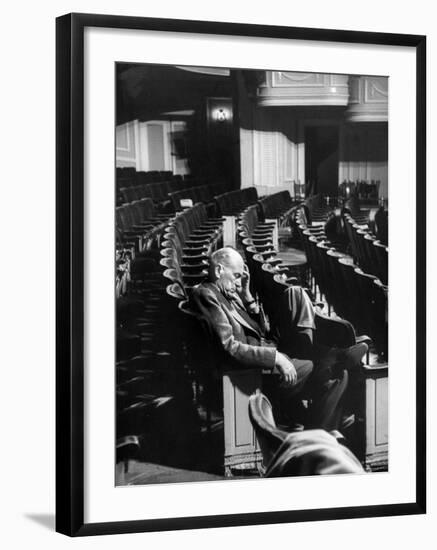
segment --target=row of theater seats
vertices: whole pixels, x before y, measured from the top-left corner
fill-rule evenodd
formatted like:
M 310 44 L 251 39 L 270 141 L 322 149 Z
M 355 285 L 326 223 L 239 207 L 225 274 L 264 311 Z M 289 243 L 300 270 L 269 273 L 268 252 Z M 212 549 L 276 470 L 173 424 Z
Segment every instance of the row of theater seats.
M 285 190 L 274 194 L 264 196 L 258 201 L 261 212 L 264 219 L 277 219 L 281 222 L 286 221 L 296 205 L 296 201 L 291 198 L 289 191 Z
M 214 198 L 216 202 L 218 214 L 222 216 L 234 216 L 238 215 L 248 206 L 257 202 L 258 198 L 256 187 L 249 187 L 235 190 L 220 194 Z
M 329 215 L 337 205 L 338 197 L 333 197 L 325 196 L 321 194 L 315 194 L 306 198 L 302 206 L 307 222 L 316 225 L 323 225 L 327 220 Z
M 172 171 L 159 171 L 155 170 L 151 171 L 138 171 L 133 167 L 124 167 L 126 168 L 117 167 L 116 172 L 117 187 L 126 187 L 162 181 L 167 181 L 174 177 L 181 178 L 181 176 L 174 176 Z
M 163 181 L 139 184 L 127 187 L 121 187 L 118 192 L 119 202 L 126 203 L 146 197 L 150 198 L 158 204 L 168 200 L 168 193 L 193 185 L 192 181 L 183 179 L 177 176 L 174 178 Z
M 361 209 L 361 202 L 357 196 L 353 196 L 346 200 L 343 204 L 343 210 L 351 214 L 358 224 L 364 225 L 368 223 L 370 218 L 371 213 L 371 209 Z
M 387 201 L 384 201 L 379 207 L 379 208 L 371 210 L 368 224 L 371 231 L 376 237 L 383 245 L 388 246 L 388 216 Z
M 186 293 L 194 286 L 202 282 L 207 275 L 208 259 L 210 254 L 222 244 L 222 218 L 208 218 L 204 203 L 199 203 L 177 215 L 167 228 L 163 238 L 160 252 L 162 257 L 160 264 L 165 267 L 164 275 L 173 283 L 178 283 Z
M 377 276 L 386 286 L 388 283 L 388 248 L 378 240 L 374 234 L 369 229 L 368 225 L 359 225 L 351 215 L 346 212 L 343 215 L 345 228 L 354 262 L 366 272 Z
M 274 236 L 274 232 L 276 228 L 276 221 L 263 217 L 263 209 L 258 204 L 248 207 L 240 216 L 237 230 L 239 241 L 247 253 L 247 247 L 255 245 L 258 252 L 274 252 L 276 256 L 279 252 L 275 249 Z M 306 284 L 306 273 L 307 267 L 305 261 L 296 261 L 292 264 L 284 264 L 292 276 L 297 277 L 302 284 Z M 283 213 L 287 214 L 286 221 L 290 224 L 296 207 L 295 207 Z M 274 195 L 269 196 L 274 199 Z
M 138 264 L 131 277 L 127 290 L 117 301 L 118 342 L 117 352 L 117 434 L 119 445 L 118 459 L 134 456 L 134 450 L 144 459 L 175 465 L 192 467 L 200 430 L 200 422 L 197 410 L 193 404 L 193 373 L 184 344 L 186 323 L 181 320 L 180 302 L 186 299 L 191 287 L 206 278 L 209 253 L 222 243 L 221 220 L 207 218 L 204 204 L 198 204 L 178 214 L 166 224 L 161 237 L 159 248 L 146 251 L 137 256 L 133 263 Z
M 167 287 L 167 294 L 173 298 L 173 317 L 176 325 L 173 336 L 179 343 L 183 352 L 182 362 L 187 368 L 194 390 L 194 402 L 207 430 L 211 431 L 211 416 L 213 397 L 217 398 L 216 392 L 213 388 L 210 376 L 213 370 L 214 356 L 209 345 L 210 341 L 205 339 L 206 328 L 191 310 L 189 304 L 189 298 L 192 287 L 207 280 L 210 254 L 223 245 L 223 219 L 207 217 L 207 212 L 204 204 L 199 203 L 179 214 L 169 227 L 161 248 L 161 264 L 166 267 L 163 275 L 168 278 L 170 283 Z
M 228 188 L 228 184 L 225 182 L 218 182 L 214 183 L 211 183 L 207 185 L 201 185 L 185 188 L 187 189 L 180 189 L 169 194 L 169 198 L 171 202 L 174 211 L 179 211 L 183 209 L 183 201 L 190 200 L 194 204 L 199 202 L 203 202 L 211 215 L 215 215 L 215 210 L 216 210 L 214 202 L 215 197 L 225 192 Z
M 156 200 L 163 200 L 163 194 L 181 188 L 196 185 L 192 178 L 179 175 L 175 175 L 170 171 L 151 171 L 147 172 L 141 171 L 137 171 L 131 167 L 126 168 L 117 168 L 116 179 L 116 201 L 118 205 L 147 196 Z M 147 195 L 144 195 L 143 187 L 148 185 L 152 186 Z
M 388 343 L 387 306 L 388 288 L 378 277 L 364 271 L 355 261 L 350 247 L 343 248 L 328 238 L 323 226 L 313 226 L 308 223 L 303 209 L 297 213 L 296 221 L 311 271 L 313 293 L 318 288 L 328 304 L 328 313 L 333 308 L 336 314 L 352 323 L 358 333 L 370 335 L 374 343 L 377 352 L 381 359 L 388 360 Z
M 120 206 L 116 207 L 116 224 L 117 246 L 120 249 L 131 249 L 133 258 L 138 254 L 150 249 L 153 245 L 155 241 L 159 242 L 159 238 L 170 218 L 168 214 L 158 214 L 152 199 L 145 198 Z
M 347 199 L 351 196 L 355 196 L 360 199 L 367 201 L 377 201 L 379 196 L 380 180 L 374 180 L 368 181 L 362 180 L 360 181 L 343 181 L 339 186 L 339 193 L 342 198 Z
M 307 284 L 306 276 L 307 268 L 306 263 L 289 264 L 280 258 L 273 242 L 273 233 L 276 223 L 261 221 L 257 205 L 253 205 L 245 210 L 239 220 L 238 229 L 239 241 L 243 248 L 244 254 L 251 276 L 252 292 L 258 297 L 269 320 L 273 324 L 272 329 L 276 328 L 280 313 L 279 302 L 279 297 L 283 294 L 285 287 L 291 284 L 306 288 Z
M 240 240 L 251 276 L 252 292 L 258 297 L 269 326 L 271 335 L 282 345 L 288 344 L 287 350 L 294 357 L 309 358 L 308 353 L 312 353 L 312 345 L 296 328 L 296 315 L 305 293 L 316 306 L 321 306 L 315 299 L 314 293 L 308 288 L 307 269 L 306 263 L 299 266 L 289 264 L 281 259 L 280 254 L 273 246 L 272 235 L 273 225 L 259 219 L 256 208 L 250 207 L 242 214 L 238 228 Z M 352 323 L 345 318 L 328 316 L 322 313 L 319 307 L 316 307 L 314 341 L 315 346 L 345 348 L 363 341 L 370 342 L 367 336 L 358 336 Z M 349 448 L 363 461 L 365 455 L 363 445 L 363 419 L 365 412 L 362 406 L 362 387 L 358 371 L 354 373 L 349 373 L 350 390 L 347 397 L 351 411 L 355 414 L 357 424 L 348 435 Z M 279 403 L 275 403 L 275 418 L 281 419 L 282 413 Z M 257 432 L 256 422 L 251 414 L 251 420 Z M 317 226 L 319 231 L 323 230 L 322 226 Z M 266 458 L 263 448 L 263 457 Z

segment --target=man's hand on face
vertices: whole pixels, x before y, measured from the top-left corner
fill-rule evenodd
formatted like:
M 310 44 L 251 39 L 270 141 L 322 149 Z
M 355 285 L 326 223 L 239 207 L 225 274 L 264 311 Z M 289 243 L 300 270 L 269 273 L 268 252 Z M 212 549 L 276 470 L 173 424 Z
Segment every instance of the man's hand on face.
M 295 385 L 297 381 L 297 373 L 295 368 L 293 364 L 286 355 L 276 351 L 276 358 L 275 362 L 276 366 L 280 373 L 283 382 L 289 385 Z
M 241 283 L 241 288 L 240 295 L 242 299 L 246 302 L 254 300 L 250 292 L 250 275 L 249 270 L 247 264 L 244 264 L 243 273 L 242 272 Z

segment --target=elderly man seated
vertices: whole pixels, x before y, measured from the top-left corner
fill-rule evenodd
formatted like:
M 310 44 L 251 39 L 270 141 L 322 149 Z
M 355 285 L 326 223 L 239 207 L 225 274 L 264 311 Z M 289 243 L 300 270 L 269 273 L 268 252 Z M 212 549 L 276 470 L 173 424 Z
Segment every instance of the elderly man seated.
M 191 301 L 193 307 L 207 322 L 211 332 L 215 335 L 219 350 L 223 356 L 223 362 L 227 368 L 259 368 L 270 373 L 280 394 L 286 395 L 291 408 L 303 399 L 310 398 L 311 405 L 305 423 L 305 427 L 330 430 L 343 428 L 340 403 L 347 386 L 348 378 L 347 371 L 331 362 L 325 365 L 306 359 L 291 358 L 279 350 L 290 349 L 288 342 L 276 342 L 269 340 L 259 305 L 250 292 L 250 278 L 248 269 L 239 253 L 233 248 L 227 247 L 216 251 L 211 255 L 209 281 L 201 284 L 193 289 Z M 368 348 L 364 343 L 342 352 L 341 359 L 350 363 L 359 361 Z

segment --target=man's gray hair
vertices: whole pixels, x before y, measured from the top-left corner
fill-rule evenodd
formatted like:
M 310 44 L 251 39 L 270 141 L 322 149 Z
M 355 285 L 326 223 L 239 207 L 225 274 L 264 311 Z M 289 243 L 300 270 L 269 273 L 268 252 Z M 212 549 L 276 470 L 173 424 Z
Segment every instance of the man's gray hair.
M 210 275 L 214 277 L 214 271 L 216 266 L 220 264 L 220 265 L 229 266 L 231 260 L 237 256 L 241 256 L 237 250 L 232 247 L 224 247 L 217 250 L 211 254 L 210 259 Z

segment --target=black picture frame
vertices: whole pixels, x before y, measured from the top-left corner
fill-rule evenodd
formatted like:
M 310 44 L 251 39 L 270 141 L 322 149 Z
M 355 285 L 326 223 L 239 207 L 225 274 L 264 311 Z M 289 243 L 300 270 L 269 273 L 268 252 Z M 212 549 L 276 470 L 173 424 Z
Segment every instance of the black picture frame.
M 68 14 L 56 19 L 56 64 L 57 200 L 57 242 L 56 336 L 57 340 L 56 417 L 56 530 L 70 536 L 77 536 L 279 523 L 398 515 L 421 514 L 426 512 L 426 379 L 424 366 L 426 362 L 426 211 L 425 207 L 426 149 L 426 40 L 424 36 L 229 23 L 87 14 Z M 84 27 L 165 31 L 235 36 L 273 38 L 398 46 L 415 48 L 417 65 L 416 84 L 416 195 L 417 199 L 416 214 L 416 324 L 417 328 L 416 365 L 416 498 L 413 502 L 355 507 L 234 514 L 213 516 L 179 517 L 103 523 L 84 523 L 84 516 L 84 229 Z

